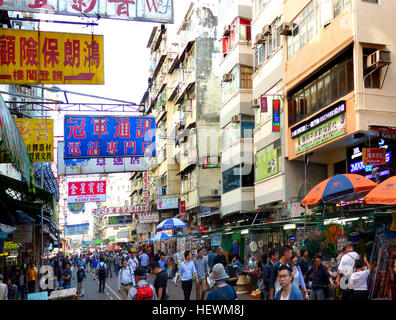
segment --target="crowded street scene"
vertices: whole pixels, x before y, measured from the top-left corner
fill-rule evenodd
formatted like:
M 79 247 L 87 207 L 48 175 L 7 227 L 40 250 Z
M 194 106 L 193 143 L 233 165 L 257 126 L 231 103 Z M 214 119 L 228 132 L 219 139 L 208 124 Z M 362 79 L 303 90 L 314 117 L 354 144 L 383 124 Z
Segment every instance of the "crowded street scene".
M 33 301 L 117 301 L 152 300 L 151 315 L 189 316 L 194 311 L 180 306 L 168 310 L 165 301 L 193 301 L 197 307 L 195 315 L 210 314 L 213 301 L 233 301 L 218 313 L 250 318 L 248 303 L 264 305 L 279 300 L 297 300 L 312 306 L 312 301 L 347 303 L 396 300 L 396 107 L 396 70 L 392 64 L 395 57 L 396 39 L 393 26 L 396 4 L 391 0 L 103 0 L 20 0 L 0 2 L 0 227 L 0 300 Z

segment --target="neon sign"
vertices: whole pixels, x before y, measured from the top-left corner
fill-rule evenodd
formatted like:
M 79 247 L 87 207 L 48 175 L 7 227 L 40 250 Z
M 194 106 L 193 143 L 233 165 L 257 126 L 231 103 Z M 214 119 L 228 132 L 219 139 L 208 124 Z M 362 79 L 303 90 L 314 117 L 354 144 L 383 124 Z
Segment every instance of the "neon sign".
M 361 171 L 366 171 L 367 173 L 366 168 L 367 166 L 363 165 L 363 160 L 358 162 L 352 163 L 350 165 L 350 173 L 355 173 Z M 386 162 L 387 164 L 390 162 L 391 158 L 391 153 L 392 153 L 391 151 L 386 153 Z M 376 167 L 379 165 L 374 165 L 371 167 Z

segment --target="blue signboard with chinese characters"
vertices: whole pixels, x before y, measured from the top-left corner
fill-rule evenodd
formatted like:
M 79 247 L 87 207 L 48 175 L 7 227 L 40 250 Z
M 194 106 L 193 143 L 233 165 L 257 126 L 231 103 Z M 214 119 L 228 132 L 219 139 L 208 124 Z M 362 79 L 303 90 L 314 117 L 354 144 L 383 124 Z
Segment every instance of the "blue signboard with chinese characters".
M 274 99 L 273 100 L 273 113 L 272 130 L 273 132 L 280 131 L 280 100 Z
M 71 116 L 65 116 L 64 131 L 65 144 L 64 151 L 64 159 L 89 158 L 121 157 L 142 156 L 155 156 L 155 118 L 151 117 L 137 117 Z

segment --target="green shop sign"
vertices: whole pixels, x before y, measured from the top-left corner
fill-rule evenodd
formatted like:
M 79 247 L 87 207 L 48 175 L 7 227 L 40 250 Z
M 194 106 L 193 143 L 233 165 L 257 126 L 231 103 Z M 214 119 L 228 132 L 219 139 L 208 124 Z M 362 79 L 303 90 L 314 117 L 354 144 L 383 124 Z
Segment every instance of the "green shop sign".
M 259 181 L 274 175 L 278 173 L 278 150 L 274 149 L 274 145 L 270 145 L 257 153 L 256 177 L 256 180 Z
M 98 239 L 100 240 L 94 240 L 94 244 L 97 245 L 102 244 L 103 243 L 103 239 Z
M 298 154 L 314 148 L 333 139 L 342 135 L 346 134 L 346 115 L 347 114 L 343 113 L 304 133 L 299 136 L 295 139 L 296 154 Z

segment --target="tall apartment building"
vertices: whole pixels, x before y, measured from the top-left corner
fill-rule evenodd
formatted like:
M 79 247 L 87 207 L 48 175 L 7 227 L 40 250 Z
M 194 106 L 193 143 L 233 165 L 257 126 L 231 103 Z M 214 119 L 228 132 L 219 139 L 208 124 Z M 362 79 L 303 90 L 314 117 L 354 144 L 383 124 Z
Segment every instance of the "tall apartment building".
M 326 166 L 328 177 L 338 173 L 358 173 L 379 181 L 395 173 L 394 158 L 391 151 L 395 147 L 394 138 L 395 111 L 394 106 L 396 100 L 395 83 L 396 72 L 391 65 L 396 39 L 393 32 L 393 18 L 396 13 L 396 8 L 392 1 L 361 0 L 334 0 L 325 2 L 316 0 L 303 0 L 298 2 L 290 1 L 284 2 L 284 21 L 288 23 L 287 50 L 285 54 L 285 92 L 287 96 L 286 113 L 287 156 L 289 160 L 302 160 L 306 154 L 310 154 L 309 171 L 312 163 L 318 163 Z M 380 147 L 387 147 L 387 165 L 376 168 L 362 165 L 362 150 L 363 146 Z
M 146 105 L 145 114 L 156 117 L 157 139 L 157 156 L 150 161 L 150 176 L 153 183 L 150 192 L 152 199 L 152 208 L 160 213 L 160 220 L 178 215 L 178 206 L 180 201 L 184 201 L 186 213 L 180 217 L 188 222 L 189 231 L 197 230 L 202 216 L 209 216 L 220 208 L 220 189 L 221 183 L 219 163 L 219 118 L 218 107 L 220 99 L 220 79 L 214 72 L 219 52 L 216 47 L 217 9 L 211 2 L 207 4 L 192 2 L 179 28 L 170 34 L 167 26 L 154 27 L 148 43 L 152 64 L 149 81 L 149 88 L 141 101 Z
M 219 37 L 222 47 L 222 54 L 219 69 L 222 79 L 221 85 L 220 122 L 222 133 L 221 162 L 222 180 L 221 212 L 223 221 L 234 222 L 241 219 L 241 214 L 255 212 L 254 199 L 253 137 L 254 119 L 254 110 L 248 106 L 252 98 L 252 87 L 253 61 L 251 24 L 252 16 L 252 2 L 245 0 L 219 0 Z

